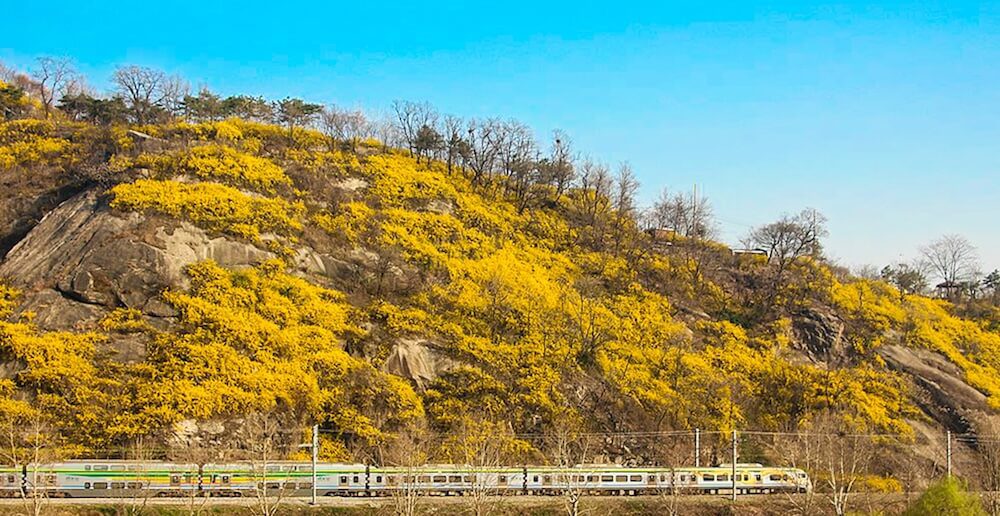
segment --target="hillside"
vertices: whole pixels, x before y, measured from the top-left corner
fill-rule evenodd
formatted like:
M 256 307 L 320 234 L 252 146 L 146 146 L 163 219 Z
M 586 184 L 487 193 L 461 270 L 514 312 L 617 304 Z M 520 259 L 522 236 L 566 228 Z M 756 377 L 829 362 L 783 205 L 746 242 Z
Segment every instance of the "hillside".
M 6 435 L 42 427 L 47 445 L 65 455 L 118 454 L 140 441 L 171 454 L 204 447 L 238 447 L 247 440 L 247 420 L 270 420 L 295 442 L 315 422 L 324 430 L 323 457 L 333 460 L 381 461 L 400 436 L 439 436 L 441 460 L 461 460 L 464 446 L 485 436 L 501 441 L 511 456 L 549 458 L 555 441 L 530 436 L 656 432 L 694 429 L 897 434 L 916 443 L 943 438 L 944 430 L 973 435 L 1000 406 L 1000 334 L 996 309 L 969 319 L 948 302 L 904 293 L 881 281 L 855 278 L 808 253 L 779 264 L 765 256 L 735 253 L 719 243 L 640 228 L 635 216 L 591 185 L 513 184 L 503 178 L 481 178 L 471 169 L 384 146 L 376 140 L 339 141 L 312 130 L 231 119 L 217 122 L 106 126 L 60 119 L 19 119 L 0 123 L 0 333 L 0 418 Z M 633 461 L 657 461 L 654 441 L 605 440 L 590 454 Z

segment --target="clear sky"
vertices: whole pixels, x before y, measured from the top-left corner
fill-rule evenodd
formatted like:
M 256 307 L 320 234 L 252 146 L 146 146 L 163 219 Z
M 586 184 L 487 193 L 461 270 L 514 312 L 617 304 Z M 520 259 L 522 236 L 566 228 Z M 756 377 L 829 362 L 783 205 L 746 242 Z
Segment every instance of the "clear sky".
M 443 112 L 467 116 L 497 115 L 525 120 L 543 138 L 555 127 L 569 132 L 580 150 L 611 163 L 629 160 L 643 183 L 643 201 L 649 203 L 661 188 L 688 189 L 695 184 L 711 199 L 721 220 L 723 240 L 734 244 L 750 227 L 811 205 L 830 218 L 829 255 L 846 265 L 882 264 L 915 255 L 918 246 L 944 233 L 962 233 L 978 247 L 985 269 L 1000 268 L 1000 2 L 845 3 L 808 5 L 804 2 L 566 2 L 416 2 L 411 6 L 382 2 L 94 2 L 56 2 L 13 2 L 5 6 L 0 41 L 0 61 L 25 69 L 40 54 L 71 56 L 97 89 L 106 88 L 113 67 L 126 63 L 159 67 L 224 94 L 246 93 L 277 97 L 292 96 L 373 110 L 386 108 L 393 99 L 428 100 Z

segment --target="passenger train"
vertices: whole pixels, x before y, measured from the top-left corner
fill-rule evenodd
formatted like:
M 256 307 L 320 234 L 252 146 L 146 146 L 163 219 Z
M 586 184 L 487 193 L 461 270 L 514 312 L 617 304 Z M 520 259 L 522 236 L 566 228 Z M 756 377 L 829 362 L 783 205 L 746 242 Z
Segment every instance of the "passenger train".
M 633 468 L 614 465 L 582 465 L 566 468 L 538 466 L 484 468 L 458 465 L 429 465 L 409 468 L 372 466 L 361 464 L 318 463 L 315 472 L 317 494 L 321 496 L 389 496 L 406 490 L 428 495 L 460 495 L 476 490 L 502 495 L 554 495 L 573 490 L 598 495 L 636 495 L 669 492 L 692 493 L 731 493 L 734 486 L 731 466 L 682 468 L 643 467 Z M 313 488 L 313 470 L 310 462 L 273 462 L 263 467 L 245 463 L 219 464 L 193 464 L 154 462 L 80 460 L 53 464 L 32 464 L 20 467 L 0 467 L 0 496 L 15 497 L 30 495 L 83 498 L 214 496 L 227 497 L 257 496 L 263 493 L 290 497 L 311 495 Z M 812 487 L 808 475 L 802 469 L 769 467 L 758 464 L 737 464 L 734 488 L 741 494 L 809 491 Z

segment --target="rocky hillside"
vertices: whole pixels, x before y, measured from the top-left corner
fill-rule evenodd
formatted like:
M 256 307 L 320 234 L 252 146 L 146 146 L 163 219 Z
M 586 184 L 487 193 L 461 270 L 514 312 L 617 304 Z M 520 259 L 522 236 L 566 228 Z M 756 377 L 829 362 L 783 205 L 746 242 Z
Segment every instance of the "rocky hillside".
M 0 122 L 0 315 L 0 417 L 6 432 L 43 425 L 48 441 L 70 455 L 122 449 L 141 439 L 175 451 L 208 444 L 236 446 L 249 418 L 265 418 L 294 433 L 318 422 L 324 430 L 324 456 L 341 460 L 370 460 L 399 436 L 436 434 L 447 440 L 483 429 L 521 454 L 543 456 L 549 444 L 528 435 L 649 432 L 687 429 L 805 431 L 829 424 L 844 432 L 900 434 L 919 443 L 949 430 L 972 434 L 1000 405 L 1000 340 L 996 312 L 965 319 L 947 302 L 905 294 L 882 282 L 852 278 L 810 253 L 780 263 L 766 256 L 733 253 L 721 244 L 638 228 L 635 216 L 583 181 L 564 189 L 543 183 L 519 185 L 371 142 L 339 142 L 312 131 L 240 121 L 124 127 L 26 119 Z M 606 440 L 601 453 L 643 459 L 649 452 Z

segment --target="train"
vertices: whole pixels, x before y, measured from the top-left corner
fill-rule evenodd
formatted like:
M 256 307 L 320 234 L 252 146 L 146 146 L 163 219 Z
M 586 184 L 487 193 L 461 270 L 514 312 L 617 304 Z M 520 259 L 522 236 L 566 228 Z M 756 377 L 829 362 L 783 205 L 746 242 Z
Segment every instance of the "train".
M 809 491 L 813 487 L 806 472 L 798 468 L 769 467 L 758 464 L 737 464 L 734 485 L 733 466 L 671 468 L 589 464 L 566 467 L 539 466 L 485 467 L 458 465 L 427 465 L 412 467 L 393 467 L 359 464 L 317 463 L 314 472 L 311 462 L 293 462 L 206 464 L 112 460 L 76 460 L 65 462 L 0 468 L 0 495 L 7 497 L 38 496 L 76 498 L 176 497 L 209 496 L 227 497 L 270 496 L 299 497 L 312 495 L 315 475 L 315 493 L 320 496 L 392 496 L 402 493 L 429 495 L 463 495 L 475 491 L 498 495 L 555 495 L 575 491 L 598 495 L 635 495 L 673 493 L 731 493 L 734 487 L 738 494 L 761 494 Z

